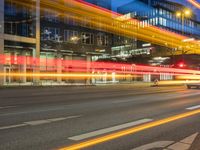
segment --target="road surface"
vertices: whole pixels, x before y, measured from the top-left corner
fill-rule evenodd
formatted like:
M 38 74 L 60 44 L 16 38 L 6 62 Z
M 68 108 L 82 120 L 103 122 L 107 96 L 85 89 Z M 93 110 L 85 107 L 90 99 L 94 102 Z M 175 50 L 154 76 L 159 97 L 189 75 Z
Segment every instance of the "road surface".
M 154 87 L 139 87 L 132 85 L 112 85 L 108 86 L 84 87 L 55 87 L 33 88 L 22 88 L 0 89 L 0 150 L 22 150 L 75 149 L 104 150 L 146 150 L 151 149 L 182 150 L 187 149 L 196 150 L 200 149 L 200 98 L 200 91 L 195 89 L 188 89 L 184 86 Z

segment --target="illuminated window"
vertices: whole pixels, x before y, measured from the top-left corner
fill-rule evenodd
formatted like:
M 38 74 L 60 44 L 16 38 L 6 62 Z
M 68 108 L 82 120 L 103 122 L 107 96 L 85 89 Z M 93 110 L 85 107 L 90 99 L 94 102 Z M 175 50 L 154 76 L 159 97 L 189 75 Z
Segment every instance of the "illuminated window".
M 46 40 L 56 40 L 56 39 L 60 34 L 60 29 L 57 28 L 47 27 L 45 29 L 44 27 L 43 35 L 43 39 Z
M 77 31 L 69 30 L 64 30 L 64 41 L 66 42 L 70 42 L 71 41 L 73 37 L 77 37 L 78 39 L 78 32 Z
M 82 44 L 94 44 L 94 35 L 92 33 L 88 33 L 84 32 L 81 34 L 81 40 L 82 38 L 81 42 L 82 40 Z

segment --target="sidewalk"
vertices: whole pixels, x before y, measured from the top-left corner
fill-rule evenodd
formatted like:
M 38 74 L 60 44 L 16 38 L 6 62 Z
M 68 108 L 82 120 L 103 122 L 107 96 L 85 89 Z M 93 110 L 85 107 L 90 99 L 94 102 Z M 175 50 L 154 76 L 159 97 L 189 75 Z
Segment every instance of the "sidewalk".
M 190 149 L 188 150 L 199 150 L 200 148 L 200 135 L 199 133 L 195 140 Z
M 154 87 L 154 84 L 152 83 L 154 82 L 145 82 L 139 81 L 136 81 L 132 82 L 118 82 L 112 83 L 114 82 L 104 83 L 91 84 L 79 83 L 70 83 L 60 82 L 62 83 L 54 82 L 42 82 L 34 83 L 30 82 L 26 83 L 13 83 L 7 84 L 0 86 L 1 88 L 18 87 L 46 87 L 63 86 L 68 86 L 66 87 L 75 86 L 119 86 L 119 85 L 123 86 L 127 86 L 142 87 Z M 169 84 L 160 82 L 158 85 L 159 86 L 155 86 L 156 87 L 175 86 L 183 86 L 186 84 L 184 83 L 171 83 Z

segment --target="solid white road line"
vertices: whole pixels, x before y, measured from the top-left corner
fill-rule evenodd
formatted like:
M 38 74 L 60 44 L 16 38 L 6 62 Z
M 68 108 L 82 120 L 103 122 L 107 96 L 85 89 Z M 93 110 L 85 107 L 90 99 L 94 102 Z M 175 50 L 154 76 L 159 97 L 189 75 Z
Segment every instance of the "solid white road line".
M 75 136 L 71 137 L 68 138 L 68 139 L 77 141 L 85 139 L 92 137 L 93 137 L 107 133 L 119 130 L 130 127 L 145 123 L 152 121 L 154 120 L 151 119 L 144 119 L 136 121 L 123 124 L 107 128 L 98 130 L 96 131 L 91 132 Z
M 81 115 L 76 115 L 78 116 L 72 116 L 57 118 L 53 118 L 41 120 L 30 121 L 22 123 L 23 124 L 18 124 L 14 125 L 4 126 L 0 127 L 0 130 L 15 128 L 25 126 L 31 125 L 29 126 L 35 126 L 49 123 L 56 122 L 64 120 L 72 119 L 81 117 Z
M 186 108 L 188 110 L 192 110 L 200 108 L 200 105 L 195 105 L 197 106 L 194 106 Z

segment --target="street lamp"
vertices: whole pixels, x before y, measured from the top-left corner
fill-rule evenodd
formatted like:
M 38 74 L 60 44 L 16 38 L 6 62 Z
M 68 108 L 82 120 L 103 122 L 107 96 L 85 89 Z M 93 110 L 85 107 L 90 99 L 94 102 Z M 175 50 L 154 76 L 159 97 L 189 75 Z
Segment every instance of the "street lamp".
M 186 17 L 190 17 L 192 15 L 192 11 L 189 9 L 186 9 L 179 11 L 176 13 L 176 17 L 179 18 L 181 18 L 182 28 L 182 35 L 184 35 L 184 27 L 185 19 Z M 185 59 L 183 58 L 184 56 L 183 57 L 184 51 L 183 47 L 182 50 L 182 61 Z
M 181 18 L 182 26 L 182 34 L 184 34 L 184 25 L 185 19 L 186 17 L 190 17 L 192 13 L 191 10 L 187 9 L 181 11 L 179 11 L 176 13 L 176 17 L 179 18 Z

